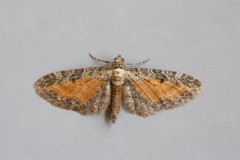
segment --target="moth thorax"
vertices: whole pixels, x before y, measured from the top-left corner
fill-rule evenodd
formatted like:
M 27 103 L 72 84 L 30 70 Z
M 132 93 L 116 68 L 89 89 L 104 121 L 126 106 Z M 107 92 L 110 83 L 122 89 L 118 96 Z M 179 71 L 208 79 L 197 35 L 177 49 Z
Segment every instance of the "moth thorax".
M 112 72 L 112 83 L 117 86 L 119 86 L 123 84 L 124 83 L 125 71 L 124 69 L 116 68 L 118 69 L 113 69 Z

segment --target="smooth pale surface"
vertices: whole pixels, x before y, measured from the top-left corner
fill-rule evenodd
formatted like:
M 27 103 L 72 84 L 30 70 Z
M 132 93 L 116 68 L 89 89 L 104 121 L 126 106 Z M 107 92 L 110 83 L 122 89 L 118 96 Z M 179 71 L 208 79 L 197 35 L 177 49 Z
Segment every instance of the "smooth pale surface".
M 0 160 L 67 160 L 110 160 L 115 159 L 144 160 L 148 159 L 159 160 L 204 160 L 235 160 L 240 159 L 240 83 L 239 64 L 240 54 L 240 0 L 203 0 L 199 1 L 187 0 L 173 0 L 169 1 L 157 0 L 123 0 L 119 1 L 101 0 L 84 1 L 80 0 L 40 0 L 0 0 L 0 103 Z M 89 58 L 88 51 L 100 58 L 109 60 L 121 53 L 128 62 L 140 61 L 150 57 L 151 61 L 140 67 L 181 71 L 199 78 L 203 82 L 204 90 L 196 99 L 184 107 L 164 112 L 148 118 L 143 118 L 129 114 L 123 108 L 115 125 L 105 120 L 105 114 L 86 116 L 82 116 L 78 113 L 61 109 L 54 107 L 36 95 L 33 88 L 33 83 L 42 76 L 49 73 L 62 70 L 95 66 L 101 66 Z

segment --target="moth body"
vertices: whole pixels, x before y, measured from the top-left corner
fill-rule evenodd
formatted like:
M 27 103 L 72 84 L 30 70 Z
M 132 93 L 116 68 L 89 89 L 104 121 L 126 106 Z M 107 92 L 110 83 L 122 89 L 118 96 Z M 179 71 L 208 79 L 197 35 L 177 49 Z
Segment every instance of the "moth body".
M 113 66 L 112 72 L 111 89 L 111 104 L 110 102 L 111 119 L 114 124 L 117 119 L 117 116 L 119 113 L 122 102 L 123 91 L 123 87 L 125 78 L 125 66 L 123 58 L 122 59 L 119 55 L 114 61 L 112 66 Z

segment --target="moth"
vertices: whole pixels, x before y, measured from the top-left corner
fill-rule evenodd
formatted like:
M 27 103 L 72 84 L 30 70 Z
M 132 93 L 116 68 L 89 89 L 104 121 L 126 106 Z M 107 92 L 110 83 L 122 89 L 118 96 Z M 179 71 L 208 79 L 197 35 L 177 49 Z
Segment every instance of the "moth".
M 138 65 L 146 63 L 150 59 L 137 63 L 125 63 L 124 58 L 120 55 L 119 55 L 111 61 L 101 60 L 89 54 L 92 59 L 102 62 L 107 64 L 101 67 L 92 67 L 88 68 L 62 71 L 48 74 L 37 80 L 34 85 L 37 94 L 55 106 L 66 109 L 76 111 L 83 115 L 101 112 L 107 108 L 110 110 L 110 118 L 114 124 L 117 119 L 122 102 L 128 112 L 144 117 L 154 114 L 163 110 L 171 109 L 183 105 L 196 96 L 200 91 L 202 87 L 201 82 L 197 79 L 189 75 L 177 72 L 143 68 L 128 68 L 132 65 Z

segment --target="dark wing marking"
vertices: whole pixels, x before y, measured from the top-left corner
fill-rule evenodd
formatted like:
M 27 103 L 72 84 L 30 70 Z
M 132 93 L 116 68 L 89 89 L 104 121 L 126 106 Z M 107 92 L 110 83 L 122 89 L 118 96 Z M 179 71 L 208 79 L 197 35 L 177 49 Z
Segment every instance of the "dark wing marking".
M 193 77 L 182 73 L 170 71 L 164 71 L 152 69 L 135 68 L 131 68 L 127 73 L 126 81 L 124 85 L 124 104 L 128 111 L 144 117 L 154 114 L 164 109 L 171 109 L 182 105 L 186 103 L 197 95 L 201 89 L 201 82 Z
M 36 93 L 49 102 L 53 105 L 61 108 L 73 110 L 78 112 L 82 114 L 86 114 L 95 113 L 102 111 L 105 107 L 109 105 L 110 101 L 110 84 L 109 79 L 110 77 L 107 72 L 107 68 L 99 68 L 91 68 L 63 71 L 52 73 L 44 76 L 35 82 L 34 86 Z

